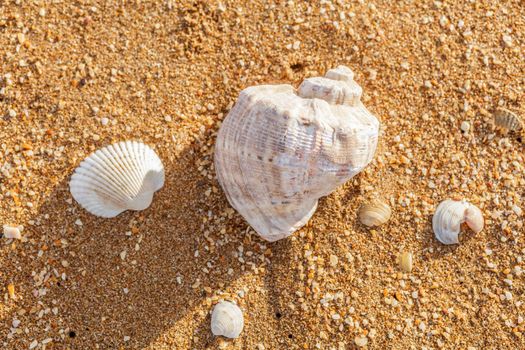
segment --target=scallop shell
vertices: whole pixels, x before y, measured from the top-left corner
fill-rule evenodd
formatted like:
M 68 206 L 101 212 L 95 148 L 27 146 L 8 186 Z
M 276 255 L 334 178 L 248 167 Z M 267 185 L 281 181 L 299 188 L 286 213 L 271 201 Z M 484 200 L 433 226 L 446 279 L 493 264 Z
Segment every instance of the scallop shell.
M 242 91 L 237 102 L 223 122 L 215 146 L 215 165 L 218 179 L 230 203 L 262 237 L 269 241 L 285 238 L 307 223 L 315 211 L 319 198 L 327 195 L 361 171 L 372 159 L 377 145 L 379 122 L 360 102 L 361 89 L 353 80 L 353 73 L 349 68 L 342 66 L 331 70 L 323 77 L 307 78 L 296 91 L 291 85 L 265 85 L 250 87 Z
M 495 111 L 494 115 L 494 119 L 495 125 L 501 128 L 511 131 L 520 131 L 523 127 L 523 123 L 520 117 L 511 111 L 503 108 L 500 108 Z
M 462 223 L 466 223 L 470 229 L 477 233 L 483 229 L 484 221 L 482 213 L 480 209 L 466 200 L 458 201 L 448 199 L 440 203 L 435 212 L 432 222 L 433 230 L 437 239 L 444 244 L 459 244 L 459 239 L 458 238 Z
M 151 203 L 154 193 L 164 185 L 164 169 L 161 161 L 155 152 L 147 145 L 133 141 L 125 141 L 108 146 L 97 151 L 85 159 L 75 171 L 70 182 L 70 190 L 75 200 L 84 208 L 91 213 L 98 216 L 108 218 L 114 217 L 126 210 L 142 210 L 147 208 Z
M 213 309 L 211 320 L 211 329 L 213 334 L 217 336 L 224 336 L 230 338 L 238 338 L 243 329 L 244 321 L 242 312 L 237 305 L 227 301 L 221 301 Z
M 358 215 L 361 223 L 369 227 L 375 226 L 379 226 L 387 222 L 391 216 L 391 209 L 389 205 L 379 200 L 373 200 L 372 202 L 364 204 L 360 209 Z

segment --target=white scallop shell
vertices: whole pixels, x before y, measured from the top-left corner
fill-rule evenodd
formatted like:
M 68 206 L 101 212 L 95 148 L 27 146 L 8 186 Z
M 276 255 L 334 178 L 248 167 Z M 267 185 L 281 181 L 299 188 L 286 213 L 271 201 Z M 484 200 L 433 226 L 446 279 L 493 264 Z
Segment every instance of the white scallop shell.
M 306 223 L 316 210 L 318 199 L 329 194 L 339 186 L 361 171 L 372 160 L 377 144 L 379 121 L 360 103 L 361 89 L 353 80 L 353 74 L 349 68 L 341 66 L 328 72 L 326 76 L 306 79 L 296 92 L 291 85 L 266 85 L 250 87 L 242 91 L 237 102 L 225 119 L 219 131 L 215 149 L 215 165 L 218 179 L 230 203 L 264 239 L 273 241 L 287 237 Z
M 227 301 L 221 301 L 213 309 L 211 320 L 211 329 L 213 334 L 217 336 L 224 336 L 230 338 L 238 338 L 243 329 L 244 321 L 242 312 L 237 305 Z
M 458 238 L 461 228 L 461 224 L 465 223 L 476 233 L 480 232 L 483 228 L 484 224 L 483 216 L 479 208 L 465 200 L 457 201 L 448 199 L 440 203 L 435 212 L 432 222 L 433 230 L 437 239 L 444 244 L 459 244 L 459 239 Z
M 154 192 L 162 188 L 164 181 L 164 169 L 161 161 L 155 152 L 145 144 L 133 141 L 126 141 L 111 145 L 96 151 L 83 161 L 72 176 L 70 183 L 70 190 L 75 200 L 84 208 L 94 215 L 109 218 L 114 217 L 126 210 L 143 210 L 151 204 Z

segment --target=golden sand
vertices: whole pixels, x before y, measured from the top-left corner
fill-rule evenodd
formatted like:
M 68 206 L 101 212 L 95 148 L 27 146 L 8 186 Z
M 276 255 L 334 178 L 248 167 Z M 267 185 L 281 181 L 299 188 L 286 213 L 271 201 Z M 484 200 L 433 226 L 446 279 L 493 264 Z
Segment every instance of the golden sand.
M 500 133 L 493 125 L 493 110 L 502 107 L 524 117 L 525 59 L 525 6 L 523 1 L 222 1 L 86 1 L 0 0 L 0 225 L 23 226 L 22 240 L 3 240 L 0 252 L 0 285 L 4 296 L 0 304 L 0 347 L 7 349 L 352 349 L 359 345 L 374 349 L 525 349 L 524 262 L 524 146 L 518 133 Z M 306 77 L 318 75 L 342 63 L 353 69 L 364 91 L 363 102 L 382 122 L 381 144 L 371 166 L 325 199 L 308 225 L 287 239 L 270 244 L 260 239 L 229 206 L 215 178 L 212 154 L 217 129 L 241 90 L 255 84 L 286 82 L 296 86 Z M 98 148 L 125 139 L 139 139 L 155 148 L 166 168 L 166 184 L 146 211 L 124 213 L 113 219 L 95 218 L 76 204 L 68 191 L 69 176 L 82 159 Z M 464 197 L 482 209 L 487 225 L 479 235 L 464 229 L 458 246 L 443 246 L 433 236 L 430 217 L 440 200 Z M 209 311 L 220 298 L 236 301 L 244 311 L 245 329 L 236 341 L 211 336 Z M 392 218 L 380 228 L 370 229 L 358 223 L 357 210 L 365 200 L 380 194 L 392 205 Z M 398 255 L 412 252 L 411 273 L 399 270 Z

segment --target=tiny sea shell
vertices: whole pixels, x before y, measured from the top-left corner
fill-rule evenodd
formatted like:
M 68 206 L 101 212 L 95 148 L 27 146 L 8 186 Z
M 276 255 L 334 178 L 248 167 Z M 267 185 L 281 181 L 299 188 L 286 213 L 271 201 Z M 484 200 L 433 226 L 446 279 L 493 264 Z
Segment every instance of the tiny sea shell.
M 242 312 L 236 304 L 226 301 L 221 301 L 213 309 L 211 320 L 211 329 L 213 334 L 217 336 L 224 336 L 228 338 L 238 338 L 243 329 L 244 321 Z
M 413 258 L 412 253 L 408 252 L 403 252 L 399 255 L 398 259 L 399 267 L 403 272 L 411 272 L 413 267 Z
M 511 131 L 520 131 L 523 127 L 523 123 L 520 117 L 516 114 L 509 110 L 502 108 L 495 110 L 494 117 L 495 125 L 501 128 Z
M 133 141 L 127 141 L 114 144 L 101 149 L 92 154 L 83 161 L 72 176 L 70 184 L 70 189 L 74 198 L 80 205 L 93 214 L 101 217 L 112 218 L 126 210 L 142 210 L 147 208 L 151 203 L 154 193 L 164 185 L 164 169 L 161 161 L 155 152 L 148 146 L 142 143 Z
M 447 199 L 439 204 L 433 217 L 432 224 L 436 238 L 443 244 L 459 244 L 459 239 L 458 238 L 462 223 L 466 223 L 474 232 L 478 233 L 483 229 L 484 223 L 483 216 L 479 208 L 465 200 L 458 201 Z
M 20 227 L 14 227 L 6 225 L 4 225 L 3 228 L 3 234 L 4 238 L 9 239 L 20 239 L 22 238 L 21 234 L 21 230 Z
M 382 225 L 388 221 L 391 215 L 391 209 L 389 205 L 379 200 L 373 200 L 372 202 L 364 204 L 359 210 L 358 216 L 361 223 L 369 227 Z

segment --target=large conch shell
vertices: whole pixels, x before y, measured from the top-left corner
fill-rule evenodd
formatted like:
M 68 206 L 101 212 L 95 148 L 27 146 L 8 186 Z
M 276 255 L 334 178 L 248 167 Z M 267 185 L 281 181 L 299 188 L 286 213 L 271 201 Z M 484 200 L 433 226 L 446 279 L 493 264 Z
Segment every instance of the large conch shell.
M 275 241 L 286 237 L 307 223 L 315 211 L 319 198 L 326 195 L 358 173 L 371 161 L 377 145 L 379 122 L 360 102 L 362 90 L 353 79 L 353 72 L 348 67 L 341 66 L 331 70 L 323 77 L 307 78 L 296 91 L 291 85 L 265 85 L 250 87 L 242 91 L 237 102 L 225 119 L 219 131 L 215 148 L 215 165 L 218 179 L 230 203 L 262 237 L 269 241 Z
M 161 161 L 153 149 L 143 143 L 132 141 L 126 141 L 104 147 L 92 154 L 83 161 L 72 176 L 70 183 L 70 190 L 73 197 L 80 205 L 94 215 L 107 218 L 114 217 L 126 210 L 142 210 L 147 208 L 151 203 L 154 193 L 164 185 L 164 168 Z

